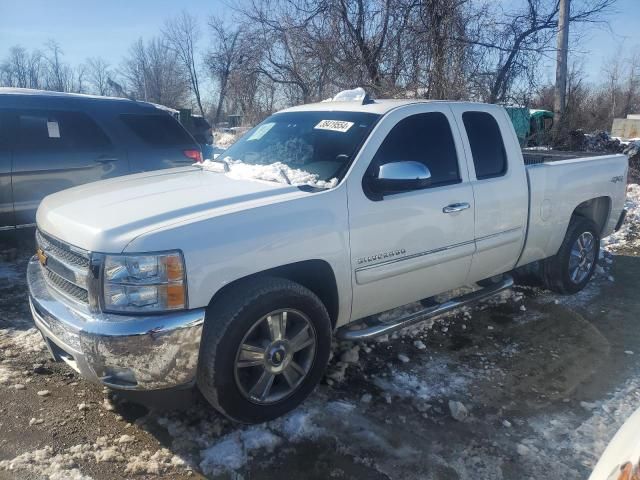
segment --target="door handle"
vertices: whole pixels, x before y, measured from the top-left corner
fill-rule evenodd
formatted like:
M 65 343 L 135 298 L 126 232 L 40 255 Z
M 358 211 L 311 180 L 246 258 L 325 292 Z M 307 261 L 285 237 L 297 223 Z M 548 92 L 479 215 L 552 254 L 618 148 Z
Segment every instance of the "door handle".
M 442 209 L 443 213 L 453 213 L 462 211 L 470 208 L 470 204 L 465 202 L 461 203 L 454 203 L 447 206 L 446 206 Z

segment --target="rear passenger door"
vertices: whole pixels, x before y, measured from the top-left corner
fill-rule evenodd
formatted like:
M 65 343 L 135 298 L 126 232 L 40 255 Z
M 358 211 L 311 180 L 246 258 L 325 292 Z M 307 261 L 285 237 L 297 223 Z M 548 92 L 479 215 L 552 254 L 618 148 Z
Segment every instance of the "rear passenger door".
M 528 191 L 525 167 L 519 156 L 509 157 L 509 152 L 518 152 L 520 148 L 515 132 L 505 110 L 494 106 L 484 105 L 453 104 L 452 109 L 461 132 L 465 151 L 468 159 L 469 171 L 475 202 L 475 235 L 476 251 L 473 258 L 468 281 L 473 282 L 511 270 L 518 260 L 525 239 L 528 211 Z
M 6 111 L 0 109 L 0 231 L 12 228 L 15 224 L 13 208 L 13 201 L 11 185 L 11 168 L 12 158 L 11 145 L 13 136 L 13 124 L 10 117 Z
M 141 113 L 132 113 L 120 114 L 118 118 L 127 133 L 130 140 L 127 144 L 129 161 L 132 172 L 137 172 L 191 165 L 201 157 L 201 150 L 189 133 L 184 129 L 180 123 L 167 113 L 161 112 L 151 114 Z
M 52 193 L 78 185 L 128 173 L 128 167 L 125 152 L 120 148 L 116 147 L 100 126 L 87 113 L 75 111 L 23 109 L 13 113 L 17 127 L 17 134 L 13 156 L 12 182 L 15 217 L 17 224 L 34 224 L 37 206 L 43 198 Z

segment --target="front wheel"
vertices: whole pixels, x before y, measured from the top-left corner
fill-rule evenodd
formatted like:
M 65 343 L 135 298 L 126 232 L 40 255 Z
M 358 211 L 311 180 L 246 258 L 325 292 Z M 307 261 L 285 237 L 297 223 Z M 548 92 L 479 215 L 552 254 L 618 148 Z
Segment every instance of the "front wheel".
M 299 284 L 280 278 L 259 278 L 242 282 L 209 307 L 203 333 L 197 379 L 201 392 L 214 407 L 231 419 L 244 423 L 258 423 L 273 419 L 291 410 L 304 400 L 321 379 L 329 358 L 331 342 L 331 325 L 326 308 L 315 294 Z
M 600 236 L 598 227 L 593 221 L 583 217 L 574 217 L 570 223 L 564 240 L 557 254 L 545 260 L 542 266 L 543 279 L 546 287 L 558 293 L 569 294 L 575 293 L 583 289 L 592 277 L 598 261 L 600 245 Z

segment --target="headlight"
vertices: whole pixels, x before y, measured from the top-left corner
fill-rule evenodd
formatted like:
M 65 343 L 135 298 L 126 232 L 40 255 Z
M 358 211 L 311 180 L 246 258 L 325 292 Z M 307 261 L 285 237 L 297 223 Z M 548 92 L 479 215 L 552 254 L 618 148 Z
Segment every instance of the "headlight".
M 104 260 L 103 279 L 103 290 L 104 310 L 112 312 L 129 312 L 138 313 L 177 310 L 186 308 L 186 287 L 184 275 L 185 270 L 182 256 L 179 251 L 157 254 L 133 255 L 106 255 Z

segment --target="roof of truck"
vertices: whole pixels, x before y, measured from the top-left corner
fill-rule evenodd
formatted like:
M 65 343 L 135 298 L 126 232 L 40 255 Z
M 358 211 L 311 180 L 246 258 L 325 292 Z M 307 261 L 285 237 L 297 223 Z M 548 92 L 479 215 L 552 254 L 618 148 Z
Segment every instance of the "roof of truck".
M 475 102 L 465 102 L 442 100 L 401 99 L 376 99 L 367 103 L 363 103 L 358 101 L 326 101 L 296 106 L 279 111 L 278 113 L 290 112 L 313 111 L 336 111 L 367 112 L 381 115 L 387 113 L 393 109 L 407 105 L 431 103 L 442 103 L 467 105 L 471 107 L 475 105 L 488 105 Z M 494 107 L 500 108 L 498 105 Z

